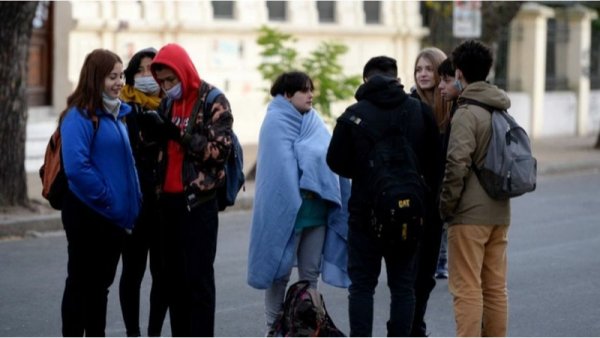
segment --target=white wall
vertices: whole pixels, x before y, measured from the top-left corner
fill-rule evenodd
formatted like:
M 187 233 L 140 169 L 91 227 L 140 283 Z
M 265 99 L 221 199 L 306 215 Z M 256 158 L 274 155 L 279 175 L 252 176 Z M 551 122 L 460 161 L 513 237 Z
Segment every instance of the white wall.
M 528 134 L 530 134 L 531 126 L 531 100 L 529 95 L 525 93 L 521 92 L 508 92 L 507 94 L 511 101 L 511 106 L 508 110 L 509 114 L 512 115 L 520 126 L 525 129 Z
M 545 92 L 543 104 L 543 127 L 539 137 L 553 136 L 575 135 L 576 131 L 576 118 L 577 104 L 575 92 L 558 91 L 553 92 Z
M 587 130 L 589 134 L 597 134 L 600 130 L 600 90 L 591 90 L 590 93 L 590 104 L 588 124 L 588 128 Z

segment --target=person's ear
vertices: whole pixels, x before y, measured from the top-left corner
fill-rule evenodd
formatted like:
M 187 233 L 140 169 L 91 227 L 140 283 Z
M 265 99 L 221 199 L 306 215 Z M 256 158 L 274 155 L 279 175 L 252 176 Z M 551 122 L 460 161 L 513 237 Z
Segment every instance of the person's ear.
M 460 69 L 456 69 L 455 72 L 455 80 L 459 80 L 459 81 L 463 79 L 463 75 L 461 70 Z

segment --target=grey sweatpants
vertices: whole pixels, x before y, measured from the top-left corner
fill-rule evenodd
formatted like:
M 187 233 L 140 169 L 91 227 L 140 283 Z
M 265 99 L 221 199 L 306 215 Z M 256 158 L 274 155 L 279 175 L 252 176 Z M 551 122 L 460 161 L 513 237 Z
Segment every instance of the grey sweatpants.
M 304 229 L 302 232 L 295 235 L 295 247 L 299 280 L 308 280 L 312 288 L 317 288 L 318 279 L 320 272 L 322 251 L 325 239 L 326 231 L 326 226 L 318 226 Z M 270 288 L 265 291 L 265 312 L 267 328 L 268 330 L 275 321 L 279 313 L 282 309 L 287 285 L 289 281 L 292 269 L 283 277 L 275 281 Z

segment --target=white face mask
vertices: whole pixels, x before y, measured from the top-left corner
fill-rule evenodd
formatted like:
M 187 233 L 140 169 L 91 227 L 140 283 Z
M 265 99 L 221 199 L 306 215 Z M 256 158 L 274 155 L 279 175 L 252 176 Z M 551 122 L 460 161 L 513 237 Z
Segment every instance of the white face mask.
M 181 83 L 178 83 L 170 89 L 163 92 L 170 98 L 174 100 L 177 100 L 181 98 L 182 96 L 182 88 Z
M 152 76 L 143 76 L 145 77 L 141 77 L 135 78 L 134 83 L 134 88 L 138 89 L 140 91 L 147 94 L 153 94 L 157 93 L 161 89 L 160 88 L 157 82 L 156 82 Z

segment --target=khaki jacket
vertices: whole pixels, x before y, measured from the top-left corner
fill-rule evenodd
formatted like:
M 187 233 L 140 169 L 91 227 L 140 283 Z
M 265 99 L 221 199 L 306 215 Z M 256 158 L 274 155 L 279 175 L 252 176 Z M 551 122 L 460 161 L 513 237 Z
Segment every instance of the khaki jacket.
M 459 106 L 451 122 L 451 130 L 449 138 L 446 167 L 440 198 L 440 211 L 442 218 L 450 224 L 495 225 L 510 225 L 510 200 L 495 200 L 488 196 L 470 166 L 474 162 L 479 168 L 483 163 L 491 137 L 491 113 L 482 107 L 467 103 L 461 103 L 461 98 L 476 100 L 487 105 L 501 109 L 508 109 L 510 105 L 510 100 L 504 91 L 485 82 L 475 82 L 466 87 L 458 100 Z

